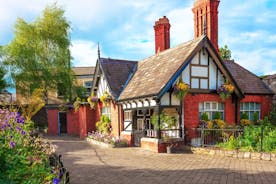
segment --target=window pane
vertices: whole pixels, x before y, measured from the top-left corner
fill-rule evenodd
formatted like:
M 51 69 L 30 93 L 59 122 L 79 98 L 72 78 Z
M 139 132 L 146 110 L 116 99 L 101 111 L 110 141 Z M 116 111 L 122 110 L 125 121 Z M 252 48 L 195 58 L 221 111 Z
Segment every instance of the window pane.
M 240 103 L 240 109 L 241 111 L 244 110 L 244 103 Z
M 253 121 L 254 117 L 254 111 L 250 111 L 249 114 L 249 120 Z
M 244 103 L 243 107 L 245 108 L 242 110 L 249 110 L 249 103 Z
M 203 103 L 199 103 L 199 110 L 200 112 L 204 110 L 204 106 Z
M 212 103 L 212 110 L 216 110 L 217 108 L 217 103 Z
M 258 110 L 260 110 L 260 103 L 256 103 L 255 105 L 255 109 Z
M 208 103 L 210 102 L 206 103 L 205 108 L 205 110 L 210 110 L 211 108 L 210 107 L 210 103 Z
M 197 78 L 192 78 L 192 82 L 191 80 L 192 84 L 192 86 L 190 87 L 198 89 L 199 87 L 199 79 Z
M 254 110 L 255 109 L 254 104 L 254 102 L 249 103 L 250 105 L 250 110 Z
M 224 110 L 224 104 L 222 103 L 218 103 L 218 110 Z

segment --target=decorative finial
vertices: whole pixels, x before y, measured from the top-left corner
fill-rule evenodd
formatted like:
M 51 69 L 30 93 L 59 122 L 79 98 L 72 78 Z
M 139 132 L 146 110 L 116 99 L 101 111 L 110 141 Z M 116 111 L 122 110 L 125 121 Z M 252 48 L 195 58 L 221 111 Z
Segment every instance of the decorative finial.
M 100 59 L 100 50 L 99 41 L 98 44 L 98 59 Z

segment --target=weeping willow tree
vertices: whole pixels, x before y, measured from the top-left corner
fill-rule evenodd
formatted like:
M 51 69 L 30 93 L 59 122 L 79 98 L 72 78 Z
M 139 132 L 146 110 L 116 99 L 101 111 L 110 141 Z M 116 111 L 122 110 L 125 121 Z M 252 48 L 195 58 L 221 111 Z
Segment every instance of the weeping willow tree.
M 5 64 L 11 66 L 12 75 L 16 83 L 16 88 L 23 94 L 29 94 L 36 89 L 40 88 L 45 92 L 46 104 L 48 103 L 48 92 L 52 89 L 57 89 L 57 86 L 62 85 L 61 89 L 65 99 L 72 100 L 72 89 L 73 74 L 71 68 L 71 56 L 69 48 L 70 46 L 70 25 L 64 15 L 64 11 L 55 4 L 45 8 L 41 16 L 37 18 L 34 22 L 29 23 L 19 17 L 15 25 L 15 33 L 13 40 L 5 48 L 6 51 Z

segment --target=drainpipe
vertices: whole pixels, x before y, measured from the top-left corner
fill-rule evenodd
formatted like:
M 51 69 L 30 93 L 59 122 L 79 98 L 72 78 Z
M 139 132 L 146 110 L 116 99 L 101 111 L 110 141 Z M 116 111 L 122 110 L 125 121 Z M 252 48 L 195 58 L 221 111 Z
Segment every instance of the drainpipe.
M 121 125 L 120 120 L 121 120 L 120 115 L 122 115 L 121 112 L 121 107 L 118 103 L 117 105 L 118 109 L 118 134 L 120 138 L 121 127 L 119 126 Z

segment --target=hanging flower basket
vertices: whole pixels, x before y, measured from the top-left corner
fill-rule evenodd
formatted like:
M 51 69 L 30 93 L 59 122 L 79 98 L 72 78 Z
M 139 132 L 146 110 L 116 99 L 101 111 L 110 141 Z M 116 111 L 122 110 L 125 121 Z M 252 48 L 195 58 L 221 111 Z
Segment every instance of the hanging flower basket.
M 173 91 L 174 89 L 173 93 L 179 100 L 183 99 L 186 95 L 188 91 L 189 87 L 189 85 L 182 81 L 182 77 L 179 77 L 179 79 L 177 83 L 173 86 Z
M 100 97 L 100 101 L 105 105 L 109 105 L 110 102 L 112 98 L 110 94 L 109 93 L 105 91 L 103 95 Z
M 229 98 L 234 91 L 234 89 L 235 89 L 233 85 L 228 83 L 227 81 L 226 83 L 221 85 L 221 86 L 218 87 L 217 92 L 222 100 L 225 100 Z
M 94 96 L 93 92 L 87 99 L 87 101 L 90 105 L 91 110 L 92 109 L 95 109 L 96 105 L 97 105 L 98 101 L 99 100 L 97 96 Z

